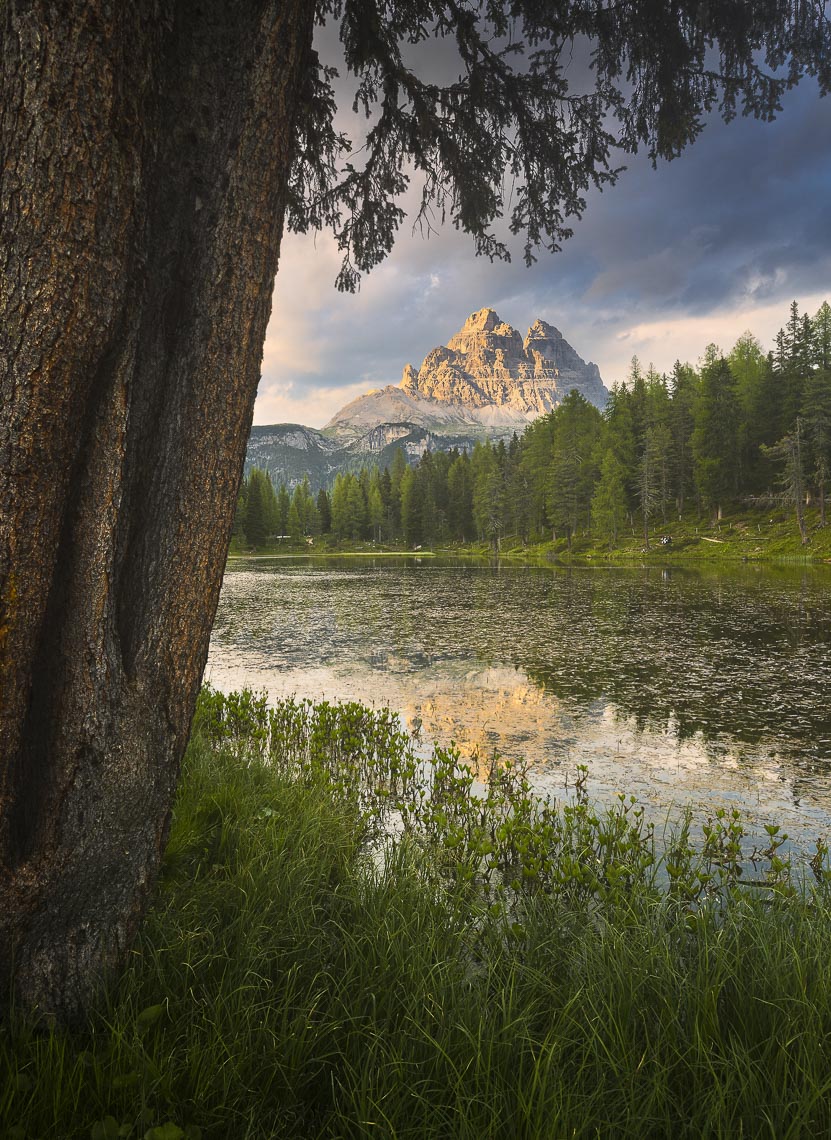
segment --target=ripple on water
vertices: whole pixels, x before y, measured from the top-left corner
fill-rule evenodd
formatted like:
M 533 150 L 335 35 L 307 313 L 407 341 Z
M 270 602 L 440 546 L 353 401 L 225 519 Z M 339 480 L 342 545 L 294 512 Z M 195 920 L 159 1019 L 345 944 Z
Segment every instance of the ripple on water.
M 831 830 L 831 573 L 825 568 L 769 573 L 754 567 L 728 574 L 644 570 L 556 569 L 387 560 L 318 563 L 261 560 L 227 570 L 205 677 L 224 689 L 247 685 L 267 691 L 272 699 L 291 694 L 316 698 L 360 700 L 397 709 L 407 721 L 421 720 L 423 740 L 456 741 L 466 755 L 493 750 L 530 759 L 539 789 L 560 795 L 566 771 L 588 763 L 591 792 L 604 799 L 626 789 L 661 813 L 673 802 L 697 808 L 739 803 L 761 822 L 777 821 L 804 835 Z

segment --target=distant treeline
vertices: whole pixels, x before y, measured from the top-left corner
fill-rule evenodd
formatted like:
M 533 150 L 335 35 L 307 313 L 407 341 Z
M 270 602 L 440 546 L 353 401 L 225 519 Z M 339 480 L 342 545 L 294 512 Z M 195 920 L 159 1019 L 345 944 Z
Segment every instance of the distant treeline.
M 399 449 L 390 468 L 338 475 L 331 490 L 312 495 L 306 480 L 291 492 L 283 485 L 275 491 L 268 473 L 254 469 L 242 486 L 234 532 L 254 546 L 262 545 L 270 535 L 286 535 L 297 541 L 322 533 L 344 540 L 402 541 L 411 546 L 447 541 L 497 541 L 509 534 L 530 541 L 595 533 L 613 546 L 624 524 L 641 526 L 647 543 L 651 526 L 691 507 L 716 519 L 723 508 L 741 501 L 768 502 L 778 496 L 793 505 L 803 542 L 807 539 L 802 505 L 813 497 L 819 506 L 819 524 L 826 525 L 825 503 L 831 469 L 831 307 L 825 301 L 813 318 L 800 314 L 795 301 L 773 352 L 766 355 L 753 335 L 744 334 L 727 357 L 711 344 L 699 369 L 677 362 L 670 376 L 643 370 L 635 357 L 626 383 L 614 386 L 603 414 L 573 390 L 555 410 L 537 420 L 508 444 L 479 443 L 471 451 L 428 452 L 411 468 Z

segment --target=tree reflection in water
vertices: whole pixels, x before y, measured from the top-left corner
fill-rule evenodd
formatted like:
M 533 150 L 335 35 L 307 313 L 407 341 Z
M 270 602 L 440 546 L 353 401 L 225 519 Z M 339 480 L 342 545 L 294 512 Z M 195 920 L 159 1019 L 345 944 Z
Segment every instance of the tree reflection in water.
M 824 568 L 776 569 L 747 566 L 733 570 L 548 568 L 378 558 L 365 560 L 235 562 L 227 572 L 206 675 L 219 687 L 264 687 L 273 699 L 285 693 L 388 704 L 410 718 L 419 718 L 424 741 L 454 739 L 465 749 L 524 755 L 535 764 L 540 784 L 560 793 L 564 769 L 587 761 L 594 793 L 604 798 L 622 786 L 657 806 L 682 802 L 739 801 L 763 819 L 777 817 L 807 832 L 831 827 L 831 570 Z

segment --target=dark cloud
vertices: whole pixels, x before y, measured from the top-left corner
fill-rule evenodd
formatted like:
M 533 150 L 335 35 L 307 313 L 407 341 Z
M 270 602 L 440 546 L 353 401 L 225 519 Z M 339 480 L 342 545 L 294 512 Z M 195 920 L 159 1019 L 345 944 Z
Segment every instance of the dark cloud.
M 510 264 L 493 264 L 474 257 L 469 239 L 450 228 L 425 241 L 405 228 L 390 259 L 365 280 L 358 296 L 339 296 L 332 287 L 339 261 L 330 238 L 287 237 L 279 273 L 256 420 L 297 419 L 319 424 L 361 389 L 398 382 L 405 362 L 419 363 L 428 350 L 452 335 L 471 311 L 490 304 L 522 331 L 538 315 L 555 323 L 583 356 L 597 360 L 608 383 L 623 376 L 633 351 L 667 369 L 676 356 L 696 358 L 710 339 L 730 343 L 749 326 L 767 346 L 795 297 L 811 309 L 831 288 L 831 108 L 808 80 L 786 96 L 782 113 L 773 124 L 739 117 L 729 124 L 711 122 L 697 143 L 675 161 L 653 170 L 644 156 L 631 158 L 616 187 L 589 196 L 587 212 L 562 252 L 525 269 L 520 255 Z

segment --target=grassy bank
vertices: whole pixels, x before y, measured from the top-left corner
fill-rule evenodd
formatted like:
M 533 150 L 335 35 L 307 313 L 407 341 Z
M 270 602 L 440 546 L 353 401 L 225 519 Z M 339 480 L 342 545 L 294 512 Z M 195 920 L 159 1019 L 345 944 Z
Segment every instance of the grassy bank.
M 565 538 L 541 543 L 524 543 L 514 536 L 506 536 L 500 545 L 500 557 L 530 561 L 590 561 L 623 565 L 648 564 L 742 562 L 831 563 L 831 526 L 820 527 L 818 510 L 807 508 L 806 515 L 809 543 L 802 544 L 792 512 L 776 508 L 761 510 L 727 510 L 717 522 L 688 511 L 681 519 L 655 520 L 650 525 L 648 547 L 640 520 L 621 530 L 611 549 L 608 540 L 591 534 L 578 533 L 569 544 Z M 474 552 L 484 554 L 492 550 L 486 543 L 467 548 Z
M 821 527 L 816 508 L 805 508 L 809 543 L 802 544 L 792 512 L 777 507 L 764 509 L 741 509 L 727 511 L 717 522 L 689 510 L 682 518 L 655 519 L 650 526 L 648 548 L 640 520 L 622 529 L 610 550 L 608 539 L 580 532 L 568 543 L 565 538 L 529 544 L 516 535 L 504 535 L 500 542 L 500 556 L 506 559 L 535 562 L 596 562 L 626 565 L 647 564 L 742 562 L 831 563 L 831 526 Z M 316 537 L 313 544 L 284 542 L 252 550 L 235 540 L 229 557 L 322 556 L 332 557 L 413 555 L 428 557 L 439 555 L 492 558 L 493 546 L 487 542 L 458 544 L 439 542 L 413 547 L 364 541 L 338 541 L 327 535 Z
M 680 519 L 652 522 L 647 547 L 641 522 L 622 530 L 610 548 L 609 540 L 579 531 L 570 542 L 566 538 L 526 544 L 519 536 L 507 535 L 499 542 L 499 556 L 509 560 L 529 562 L 593 562 L 624 565 L 659 565 L 730 562 L 831 563 L 831 527 L 820 527 L 817 511 L 807 508 L 808 543 L 801 542 L 792 513 L 778 509 L 762 511 L 739 510 L 725 512 L 722 519 L 714 521 L 689 511 Z M 492 556 L 492 544 L 477 543 L 464 546 L 463 552 L 483 556 Z
M 0 1117 L 8 1137 L 378 1137 L 569 1137 L 718 1136 L 811 1137 L 831 1132 L 831 898 L 821 850 L 804 882 L 778 855 L 779 835 L 751 861 L 738 816 L 716 816 L 696 838 L 683 820 L 659 843 L 632 802 L 598 814 L 578 789 L 575 801 L 557 808 L 534 801 L 520 767 L 496 766 L 481 798 L 454 752 L 439 752 L 429 781 L 391 716 L 362 709 L 288 702 L 271 711 L 249 694 L 226 699 L 208 692 L 200 705 L 156 902 L 122 981 L 82 1032 L 36 1034 L 17 1024 L 0 1035 Z

